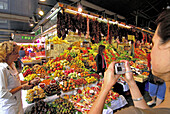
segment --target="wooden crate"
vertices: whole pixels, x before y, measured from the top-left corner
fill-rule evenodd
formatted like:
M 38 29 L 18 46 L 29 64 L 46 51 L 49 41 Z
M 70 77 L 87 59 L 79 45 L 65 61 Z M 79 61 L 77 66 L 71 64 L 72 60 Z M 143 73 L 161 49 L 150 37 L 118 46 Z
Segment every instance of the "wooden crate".
M 143 74 L 143 77 L 135 76 L 134 75 L 134 79 L 135 81 L 143 83 L 144 82 L 147 80 L 148 80 L 148 76 L 144 76 Z

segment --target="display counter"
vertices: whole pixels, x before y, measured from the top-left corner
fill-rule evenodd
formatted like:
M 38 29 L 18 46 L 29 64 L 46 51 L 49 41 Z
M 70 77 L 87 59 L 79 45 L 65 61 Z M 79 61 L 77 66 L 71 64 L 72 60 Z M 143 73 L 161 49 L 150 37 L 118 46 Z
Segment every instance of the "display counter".
M 22 63 L 21 62 L 22 66 L 29 65 L 33 66 L 35 64 L 41 64 L 46 61 L 46 56 L 40 56 L 36 57 L 31 57 L 33 58 L 27 57 L 29 59 L 21 59 Z
M 29 60 L 26 62 L 22 61 L 21 65 L 22 63 L 22 66 L 28 65 L 31 65 L 31 67 L 35 64 L 42 64 L 42 60 Z
M 113 113 L 114 110 L 121 108 L 127 104 L 128 104 L 125 98 L 121 95 L 115 100 L 113 100 L 110 102 L 111 104 L 109 107 L 107 104 L 107 109 L 103 109 L 103 114 L 109 114 Z M 35 103 L 28 104 L 26 101 L 26 97 L 25 99 L 27 90 L 22 90 L 22 99 L 24 111 L 26 114 L 26 112 L 30 112 L 32 108 L 32 107 L 34 104 Z M 60 97 L 56 95 L 52 95 L 54 96 L 46 97 L 48 98 L 44 99 L 44 102 L 51 102 Z M 61 95 L 62 97 L 62 94 Z
M 107 104 L 106 107 L 107 105 L 107 109 L 103 109 L 103 114 L 109 114 L 113 113 L 113 111 L 122 107 L 126 105 L 127 104 L 128 104 L 125 98 L 121 95 L 116 99 L 111 101 L 110 104 L 112 104 L 108 106 Z M 31 111 L 32 109 L 32 105 L 33 107 L 34 103 L 28 104 L 26 100 L 26 98 L 27 90 L 22 90 L 22 101 L 25 114 L 26 113 Z M 54 100 L 59 98 L 59 97 L 56 93 L 55 95 L 49 96 L 42 100 L 45 102 L 50 102 L 54 101 Z M 67 92 L 61 92 L 60 98 L 61 97 L 67 94 L 68 95 L 73 95 L 77 94 L 76 88 L 75 90 L 74 90 Z M 89 87 L 94 87 L 98 84 L 97 83 L 93 83 L 93 84 L 86 85 Z M 24 78 L 21 72 L 19 75 L 21 80 L 25 79 Z M 82 87 L 81 88 L 77 88 L 77 89 L 81 89 Z

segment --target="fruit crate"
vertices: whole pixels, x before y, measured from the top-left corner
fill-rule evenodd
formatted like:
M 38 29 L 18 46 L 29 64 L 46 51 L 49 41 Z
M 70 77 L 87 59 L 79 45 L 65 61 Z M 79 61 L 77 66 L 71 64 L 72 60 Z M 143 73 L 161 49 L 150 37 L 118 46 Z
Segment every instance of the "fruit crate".
M 135 81 L 143 83 L 144 82 L 147 80 L 148 80 L 148 76 L 142 75 L 137 75 L 139 76 L 134 76 L 134 79 Z

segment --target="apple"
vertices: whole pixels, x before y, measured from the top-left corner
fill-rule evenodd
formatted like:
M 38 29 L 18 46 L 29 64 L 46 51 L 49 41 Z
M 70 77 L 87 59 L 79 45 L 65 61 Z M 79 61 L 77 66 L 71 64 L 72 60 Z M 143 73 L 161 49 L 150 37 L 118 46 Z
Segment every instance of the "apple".
M 66 73 L 68 73 L 68 70 L 63 71 Z
M 58 70 L 60 70 L 59 66 L 57 69 Z
M 74 71 L 74 69 L 70 69 L 71 71 L 72 74 Z
M 48 70 L 47 73 L 50 73 L 50 70 Z
M 68 73 L 63 73 L 67 76 L 68 76 Z
M 51 80 L 51 83 L 56 83 L 56 80 Z

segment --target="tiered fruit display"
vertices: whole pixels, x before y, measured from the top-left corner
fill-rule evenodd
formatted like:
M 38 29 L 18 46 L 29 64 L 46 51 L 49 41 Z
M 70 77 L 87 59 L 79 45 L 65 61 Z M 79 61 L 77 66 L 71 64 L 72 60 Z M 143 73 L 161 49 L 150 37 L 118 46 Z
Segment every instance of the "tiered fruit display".
M 32 102 L 45 98 L 45 94 L 43 89 L 38 87 L 39 86 L 34 86 L 34 88 L 33 89 L 29 89 L 27 92 L 26 98 L 27 102 L 31 103 Z
M 36 102 L 32 108 L 31 113 L 32 114 L 53 114 L 57 112 L 55 111 L 57 110 L 53 109 L 53 107 L 49 106 L 48 103 L 45 102 L 41 100 L 37 102 Z M 26 112 L 26 114 L 27 114 L 27 113 Z
M 73 103 L 72 103 L 66 99 L 60 98 L 56 99 L 56 100 L 52 102 L 52 107 L 54 107 L 57 112 L 57 113 L 62 114 L 74 114 L 75 113 L 75 109 Z
M 46 86 L 45 85 L 44 90 L 48 97 L 49 96 L 56 94 L 59 95 L 61 94 L 59 85 L 57 83 L 53 83 L 53 84 L 48 85 L 50 86 Z
M 73 79 L 69 79 L 69 80 L 63 82 L 63 84 L 60 83 L 59 85 L 61 90 L 62 89 L 64 92 L 71 90 L 75 88 L 75 82 L 73 82 Z

